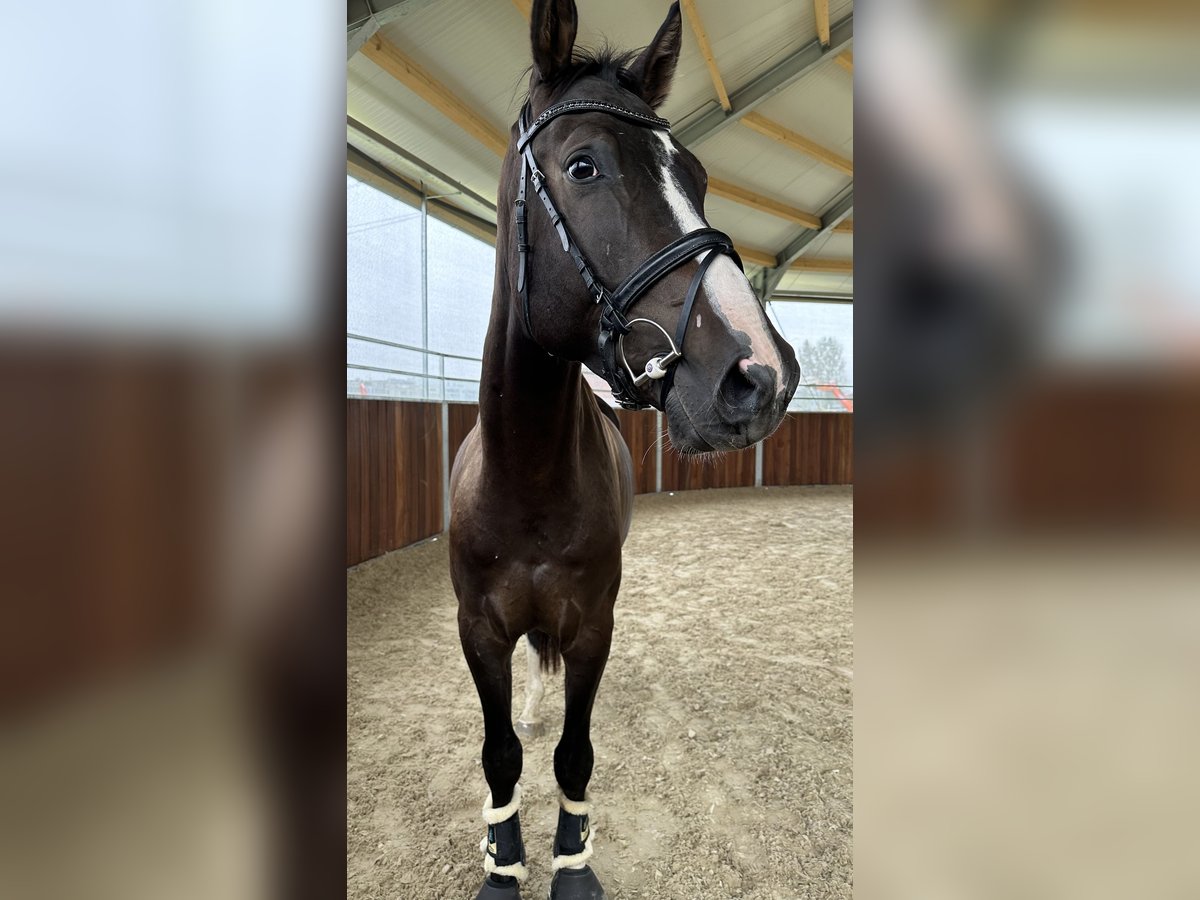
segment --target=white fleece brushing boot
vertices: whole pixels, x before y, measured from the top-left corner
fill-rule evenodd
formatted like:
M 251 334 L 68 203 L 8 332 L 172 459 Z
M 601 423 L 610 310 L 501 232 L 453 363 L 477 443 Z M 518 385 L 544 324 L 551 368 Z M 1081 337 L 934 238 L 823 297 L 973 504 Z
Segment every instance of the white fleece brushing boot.
M 518 783 L 514 788 L 511 802 L 498 809 L 493 808 L 490 792 L 483 808 L 482 815 L 487 827 L 487 833 L 480 846 L 484 854 L 484 869 L 487 876 L 475 900 L 520 900 L 520 884 L 527 876 L 525 854 L 520 831 L 519 813 L 521 789 Z
M 554 845 L 553 874 L 549 896 L 551 900 L 605 900 L 606 894 L 594 872 L 587 863 L 593 854 L 593 832 L 591 826 L 591 798 L 576 802 L 559 793 L 560 809 L 558 824 Z

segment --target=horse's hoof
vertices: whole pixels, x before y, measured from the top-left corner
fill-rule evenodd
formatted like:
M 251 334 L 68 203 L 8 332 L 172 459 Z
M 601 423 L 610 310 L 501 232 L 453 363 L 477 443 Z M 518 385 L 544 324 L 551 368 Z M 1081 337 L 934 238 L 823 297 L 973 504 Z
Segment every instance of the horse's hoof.
M 534 739 L 539 738 L 545 733 L 545 727 L 544 723 L 540 721 L 530 723 L 517 720 L 514 725 L 514 729 L 520 738 L 529 739 Z
M 491 875 L 485 880 L 475 900 L 520 900 L 521 897 L 519 883 L 515 878 L 503 883 L 494 882 Z
M 606 900 L 606 895 L 597 877 L 589 866 L 578 869 L 570 868 L 561 869 L 554 874 L 551 884 L 549 895 L 550 900 Z

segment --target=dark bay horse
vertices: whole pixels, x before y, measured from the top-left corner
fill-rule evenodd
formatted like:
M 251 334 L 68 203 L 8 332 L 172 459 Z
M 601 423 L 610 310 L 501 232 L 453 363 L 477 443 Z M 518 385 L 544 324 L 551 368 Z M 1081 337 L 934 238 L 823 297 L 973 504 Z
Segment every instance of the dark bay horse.
M 491 792 L 486 803 L 485 880 L 477 898 L 518 898 L 526 869 L 519 819 L 522 747 L 512 720 L 512 654 L 519 637 L 527 634 L 531 675 L 528 702 L 518 725 L 527 737 L 537 733 L 541 671 L 565 666 L 565 718 L 553 759 L 561 810 L 553 852 L 551 898 L 603 898 L 603 888 L 587 862 L 592 854 L 587 788 L 593 766 L 590 724 L 593 702 L 609 654 L 624 539 L 630 527 L 633 489 L 631 460 L 609 406 L 596 398 L 581 375 L 582 364 L 605 377 L 623 406 L 662 409 L 673 446 L 683 454 L 746 448 L 765 437 L 780 423 L 800 376 L 792 349 L 776 334 L 744 275 L 730 238 L 706 225 L 702 211 L 707 175 L 696 157 L 670 137 L 669 124 L 654 113 L 667 96 L 682 44 L 678 3 L 643 52 L 577 54 L 574 0 L 535 0 L 531 15 L 532 65 L 528 98 L 512 134 L 501 172 L 495 285 L 480 388 L 480 418 L 456 457 L 452 474 L 451 565 L 462 648 L 480 698 L 484 717 L 483 770 Z

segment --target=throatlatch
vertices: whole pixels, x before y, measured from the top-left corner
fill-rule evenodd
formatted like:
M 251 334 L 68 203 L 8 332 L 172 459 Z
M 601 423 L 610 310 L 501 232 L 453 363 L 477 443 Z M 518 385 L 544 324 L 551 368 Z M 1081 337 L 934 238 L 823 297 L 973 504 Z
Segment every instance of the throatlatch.
M 591 800 L 573 801 L 560 792 L 560 806 L 558 824 L 554 843 L 552 869 L 554 873 L 551 884 L 550 895 L 551 900 L 604 900 L 606 895 L 598 879 L 586 862 L 593 856 L 593 831 L 591 825 Z
M 602 283 L 573 238 L 545 188 L 545 174 L 538 168 L 530 143 L 541 128 L 560 115 L 599 112 L 619 117 L 641 126 L 670 132 L 670 123 L 666 119 L 598 100 L 574 99 L 553 104 L 531 122 L 528 102 L 522 109 L 519 122 L 520 134 L 516 147 L 521 157 L 515 217 L 518 257 L 517 290 L 521 298 L 525 327 L 530 339 L 535 341 L 529 303 L 528 255 L 532 248 L 528 241 L 526 202 L 527 177 L 543 204 L 565 252 L 569 253 L 590 295 L 605 307 L 599 322 L 598 348 L 605 381 L 609 384 L 618 403 L 626 409 L 643 409 L 652 405 L 638 398 L 638 390 L 650 381 L 663 381 L 658 400 L 660 409 L 673 382 L 673 367 L 683 356 L 683 345 L 694 302 L 706 270 L 719 255 L 729 255 L 741 269 L 743 265 L 730 237 L 717 230 L 704 227 L 684 235 L 652 255 L 611 292 Z M 690 284 L 674 336 L 650 318 L 627 318 L 629 310 L 657 281 L 695 257 L 701 262 Z M 635 373 L 626 356 L 623 341 L 637 324 L 658 330 L 669 346 L 651 358 L 640 373 Z
M 525 853 L 521 836 L 519 816 L 521 789 L 518 783 L 514 788 L 511 802 L 498 809 L 493 808 L 490 792 L 483 808 L 482 814 L 488 832 L 479 846 L 484 853 L 484 870 L 488 875 L 475 900 L 520 900 L 519 882 L 527 877 Z

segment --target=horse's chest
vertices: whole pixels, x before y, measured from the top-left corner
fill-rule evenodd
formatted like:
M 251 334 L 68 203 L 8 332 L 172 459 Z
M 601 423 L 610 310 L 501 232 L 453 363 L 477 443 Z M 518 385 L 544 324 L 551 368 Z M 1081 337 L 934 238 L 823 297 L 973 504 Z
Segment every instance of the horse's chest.
M 559 519 L 533 523 L 522 529 L 518 538 L 509 542 L 512 564 L 529 569 L 540 576 L 568 577 L 585 573 L 598 566 L 620 561 L 620 539 L 616 528 L 607 523 L 568 521 Z
M 615 524 L 602 521 L 553 516 L 510 518 L 506 525 L 476 537 L 470 552 L 472 576 L 486 592 L 513 593 L 550 596 L 587 592 L 610 581 L 620 569 L 620 534 Z

